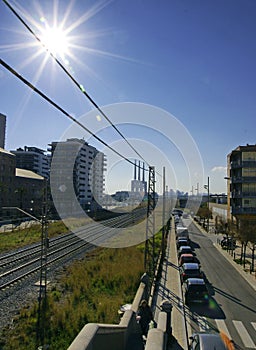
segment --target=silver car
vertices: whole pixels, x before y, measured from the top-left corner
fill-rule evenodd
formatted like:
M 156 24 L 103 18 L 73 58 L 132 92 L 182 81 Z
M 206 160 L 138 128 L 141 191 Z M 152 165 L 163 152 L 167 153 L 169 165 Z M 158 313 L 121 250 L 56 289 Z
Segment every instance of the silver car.
M 192 350 L 226 350 L 230 348 L 226 347 L 219 333 L 212 333 L 200 332 L 193 334 L 190 338 L 190 344 L 189 349 Z M 232 345 L 232 343 L 230 340 L 230 344 Z

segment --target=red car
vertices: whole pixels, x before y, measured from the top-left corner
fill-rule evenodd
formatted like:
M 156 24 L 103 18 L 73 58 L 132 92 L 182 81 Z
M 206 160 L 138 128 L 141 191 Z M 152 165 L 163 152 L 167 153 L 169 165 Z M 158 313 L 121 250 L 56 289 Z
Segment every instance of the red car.
M 184 264 L 185 263 L 198 263 L 200 266 L 200 262 L 198 258 L 192 254 L 182 254 L 179 259 L 178 264 L 180 266 Z

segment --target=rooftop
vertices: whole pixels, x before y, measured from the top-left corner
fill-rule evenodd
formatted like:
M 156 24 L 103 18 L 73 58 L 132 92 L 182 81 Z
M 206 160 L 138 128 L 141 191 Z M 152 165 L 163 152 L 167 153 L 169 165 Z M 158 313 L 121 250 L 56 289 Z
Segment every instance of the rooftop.
M 42 180 L 45 178 L 37 174 L 32 171 L 24 169 L 16 168 L 16 176 L 21 177 L 31 178 L 35 179 Z

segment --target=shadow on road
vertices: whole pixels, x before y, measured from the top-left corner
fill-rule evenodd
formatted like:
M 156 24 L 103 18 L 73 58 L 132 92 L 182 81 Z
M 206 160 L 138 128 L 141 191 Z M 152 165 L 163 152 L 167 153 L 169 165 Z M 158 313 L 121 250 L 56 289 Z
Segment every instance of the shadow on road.
M 222 290 L 218 288 L 213 286 L 215 293 L 217 293 L 221 295 L 235 303 L 252 312 L 256 314 L 256 309 L 253 309 L 247 306 L 243 303 L 242 304 L 241 300 Z

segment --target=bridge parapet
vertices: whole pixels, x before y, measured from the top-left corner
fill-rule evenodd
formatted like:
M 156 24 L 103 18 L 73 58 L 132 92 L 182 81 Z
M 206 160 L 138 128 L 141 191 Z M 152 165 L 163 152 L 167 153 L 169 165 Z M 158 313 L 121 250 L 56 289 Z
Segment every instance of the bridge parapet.
M 67 350 L 114 350 L 126 350 L 129 339 L 136 336 L 140 333 L 140 328 L 136 321 L 136 313 L 138 309 L 140 303 L 143 298 L 147 295 L 148 291 L 148 277 L 144 274 L 141 279 L 141 282 L 138 289 L 134 299 L 130 310 L 125 311 L 123 316 L 121 319 L 119 324 L 102 324 L 92 323 L 86 324 L 77 336 Z

